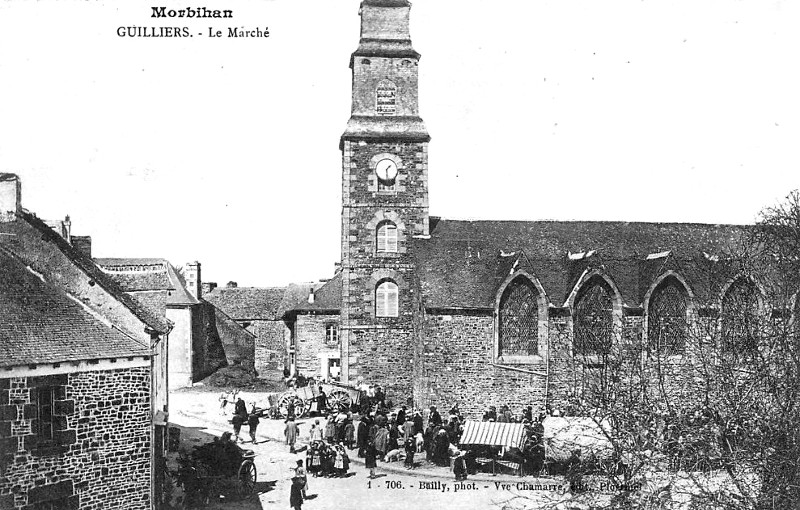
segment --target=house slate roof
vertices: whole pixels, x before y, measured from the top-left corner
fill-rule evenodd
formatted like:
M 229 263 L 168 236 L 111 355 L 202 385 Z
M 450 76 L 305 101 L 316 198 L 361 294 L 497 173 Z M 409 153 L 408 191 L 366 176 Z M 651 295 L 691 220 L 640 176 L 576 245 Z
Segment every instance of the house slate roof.
M 205 293 L 204 298 L 233 319 L 240 320 L 278 320 L 281 316 L 280 310 L 287 288 L 283 287 L 260 288 L 256 287 L 218 287 L 209 292 Z
M 562 306 L 584 271 L 599 268 L 612 279 L 622 295 L 623 304 L 633 307 L 640 306 L 647 290 L 660 273 L 671 268 L 682 274 L 696 294 L 709 289 L 710 283 L 703 276 L 709 263 L 702 253 L 718 254 L 729 253 L 742 238 L 748 227 L 731 225 L 585 221 L 472 221 L 431 218 L 430 238 L 412 238 L 412 252 L 417 262 L 421 288 L 427 308 L 493 309 L 498 289 L 510 274 L 515 263 L 521 264 L 540 281 L 552 306 Z M 647 255 L 670 251 L 666 256 L 648 260 Z M 569 258 L 568 254 L 592 252 L 591 256 Z M 725 268 L 715 268 L 726 275 Z
M 150 328 L 160 333 L 166 333 L 172 328 L 165 317 L 155 313 L 125 293 L 121 286 L 100 269 L 91 258 L 69 244 L 65 239 L 52 229 L 42 220 L 26 210 L 16 212 L 16 221 L 0 223 L 0 231 L 8 235 L 1 236 L 4 245 L 12 252 L 20 256 L 24 255 L 25 263 L 36 269 L 37 264 L 48 264 L 55 260 L 52 252 L 59 251 L 74 266 L 87 275 L 94 284 L 99 285 L 115 299 L 122 304 Z M 44 250 L 38 252 L 43 247 L 34 248 L 35 244 L 44 241 Z
M 332 278 L 314 290 L 314 302 L 309 304 L 309 298 L 310 290 L 291 307 L 286 312 L 291 313 L 331 312 L 338 313 L 341 307 L 342 277 L 340 271 Z
M 27 268 L 25 264 L 8 250 L 0 247 L 0 366 L 5 367 L 36 364 L 150 355 L 149 347 L 130 337 L 98 318 L 85 307 L 56 286 L 42 279 Z
M 143 291 L 166 291 L 166 305 L 194 305 L 200 302 L 185 288 L 185 282 L 178 272 L 167 260 L 158 258 L 95 258 L 94 260 L 100 268 L 126 292 L 136 295 Z M 163 314 L 160 307 L 158 312 Z

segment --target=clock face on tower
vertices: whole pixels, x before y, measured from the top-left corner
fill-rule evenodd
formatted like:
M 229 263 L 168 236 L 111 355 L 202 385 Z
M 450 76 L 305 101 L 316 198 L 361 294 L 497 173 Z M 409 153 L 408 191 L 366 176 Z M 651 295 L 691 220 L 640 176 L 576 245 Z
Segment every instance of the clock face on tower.
M 390 183 L 394 182 L 398 172 L 397 164 L 391 159 L 386 158 L 378 161 L 375 167 L 375 172 L 379 180 L 385 183 Z

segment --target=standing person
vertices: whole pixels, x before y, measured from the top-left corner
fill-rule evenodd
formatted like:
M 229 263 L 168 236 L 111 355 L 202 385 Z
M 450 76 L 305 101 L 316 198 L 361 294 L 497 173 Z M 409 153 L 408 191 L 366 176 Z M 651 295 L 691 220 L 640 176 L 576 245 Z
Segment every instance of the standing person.
M 397 423 L 402 426 L 405 422 L 406 421 L 407 407 L 403 405 L 400 410 L 397 415 Z
M 437 427 L 442 425 L 442 420 L 441 416 L 437 410 L 436 406 L 431 406 L 430 409 L 429 420 L 429 424 L 432 424 Z
M 336 447 L 336 455 L 334 467 L 336 470 L 336 477 L 346 477 L 349 467 L 349 458 L 343 444 L 339 443 Z
M 246 419 L 247 413 L 248 415 L 245 402 L 242 398 L 238 398 L 238 400 L 236 401 L 234 413 L 242 416 Z
M 327 396 L 322 386 L 318 386 L 319 393 L 316 398 L 317 402 L 317 412 L 320 414 L 327 412 L 328 403 L 327 402 Z
M 310 442 L 321 441 L 323 440 L 323 431 L 320 425 L 319 419 L 316 419 L 314 424 L 312 424 L 311 429 L 309 435 Z
M 465 461 L 464 452 L 459 452 L 455 458 L 454 457 L 453 470 L 456 481 L 466 480 L 467 476 L 466 462 Z
M 356 445 L 358 449 L 358 457 L 363 458 L 365 453 L 369 435 L 368 433 L 369 429 L 367 416 L 362 416 L 359 420 L 358 426 L 356 434 Z
M 422 433 L 424 432 L 423 423 L 423 419 L 421 414 L 418 409 L 414 414 L 413 420 L 414 426 L 414 434 Z
M 298 427 L 294 421 L 294 417 L 290 417 L 287 421 L 285 427 L 284 433 L 286 438 L 286 442 L 289 446 L 290 453 L 295 453 L 295 449 L 294 446 L 297 439 L 298 431 L 299 433 Z
M 250 415 L 248 417 L 249 434 L 251 438 L 252 443 L 256 445 L 256 431 L 260 421 L 257 413 L 255 403 L 253 403 Z
M 391 415 L 388 426 L 389 438 L 387 448 L 387 452 L 396 449 L 398 449 L 401 444 L 399 441 L 400 432 L 394 414 Z
M 238 443 L 242 425 L 246 420 L 242 415 L 237 413 L 232 417 L 231 422 L 233 426 L 233 442 Z
M 412 415 L 405 416 L 405 421 L 402 425 L 403 431 L 403 439 L 404 441 L 415 436 L 415 429 Z
M 302 459 L 298 459 L 296 462 L 296 466 L 294 469 L 296 478 L 300 478 L 303 482 L 301 491 L 302 493 L 303 499 L 307 499 L 307 495 L 308 485 L 306 469 L 304 468 Z
M 383 460 L 385 455 L 389 450 L 387 449 L 389 442 L 389 431 L 385 427 L 381 426 L 377 431 L 375 436 L 374 443 L 376 449 L 380 458 Z
M 344 433 L 344 443 L 347 448 L 353 449 L 355 442 L 355 427 L 351 419 L 348 419 L 345 426 Z
M 228 401 L 228 393 L 226 392 L 222 392 L 219 397 L 220 405 L 220 414 L 223 415 L 225 414 L 225 409 L 227 405 Z
M 335 436 L 336 431 L 335 424 L 334 416 L 329 414 L 325 429 L 324 435 L 326 442 L 333 443 Z
M 369 477 L 371 479 L 375 479 L 376 459 L 377 452 L 373 441 L 369 441 L 365 449 L 365 468 L 369 469 L 370 474 Z
M 407 469 L 414 469 L 414 454 L 416 450 L 416 442 L 413 435 L 405 439 L 404 447 L 406 454 L 406 456 L 404 464 Z
M 303 496 L 302 491 L 303 481 L 298 477 L 296 476 L 292 478 L 292 483 L 290 491 L 290 505 L 293 510 L 301 510 L 302 508 Z

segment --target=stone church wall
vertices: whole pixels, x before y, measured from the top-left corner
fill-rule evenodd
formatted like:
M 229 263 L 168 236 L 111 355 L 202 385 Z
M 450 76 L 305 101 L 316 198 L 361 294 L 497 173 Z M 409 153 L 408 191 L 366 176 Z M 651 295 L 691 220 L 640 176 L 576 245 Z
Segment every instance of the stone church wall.
M 105 509 L 150 509 L 151 469 L 150 368 L 129 368 L 109 371 L 99 371 L 37 377 L 19 377 L 0 380 L 0 508 L 32 509 L 49 501 L 58 501 L 58 508 Z M 53 406 L 55 443 L 37 443 L 37 388 L 54 387 L 55 399 Z
M 536 413 L 544 402 L 545 378 L 525 371 L 544 372 L 544 363 L 515 365 L 516 370 L 496 366 L 493 362 L 494 326 L 491 312 L 477 313 L 456 313 L 445 315 L 428 315 L 422 337 L 423 347 L 422 351 L 423 377 L 427 393 L 419 396 L 419 404 L 423 406 L 436 405 L 440 411 L 448 411 L 456 402 L 464 415 L 470 419 L 479 419 L 490 405 L 497 406 L 508 405 L 514 414 L 519 414 L 523 408 L 530 405 Z

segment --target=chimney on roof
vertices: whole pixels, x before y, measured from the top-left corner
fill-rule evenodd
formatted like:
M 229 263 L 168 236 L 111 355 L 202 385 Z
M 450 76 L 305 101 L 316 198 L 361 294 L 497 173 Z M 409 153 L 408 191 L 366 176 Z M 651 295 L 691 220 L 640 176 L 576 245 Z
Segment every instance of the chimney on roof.
M 71 227 L 71 219 L 69 215 L 66 215 L 62 223 L 61 221 L 62 230 L 61 235 L 68 243 L 72 244 Z
M 218 284 L 215 282 L 202 282 L 201 286 L 203 295 L 210 293 L 215 289 L 217 288 Z
M 185 277 L 187 290 L 191 295 L 197 299 L 201 299 L 202 295 L 201 266 L 200 262 L 194 261 L 195 262 L 190 262 L 185 265 L 184 275 Z
M 315 300 L 315 294 L 313 286 L 310 289 L 308 298 L 308 302 L 309 304 L 313 304 Z
M 0 222 L 5 222 L 14 221 L 16 213 L 21 210 L 21 180 L 16 174 L 6 173 L 0 173 Z
M 92 257 L 92 240 L 91 236 L 71 236 L 71 241 L 72 245 L 77 251 L 81 253 L 85 256 L 91 259 Z

